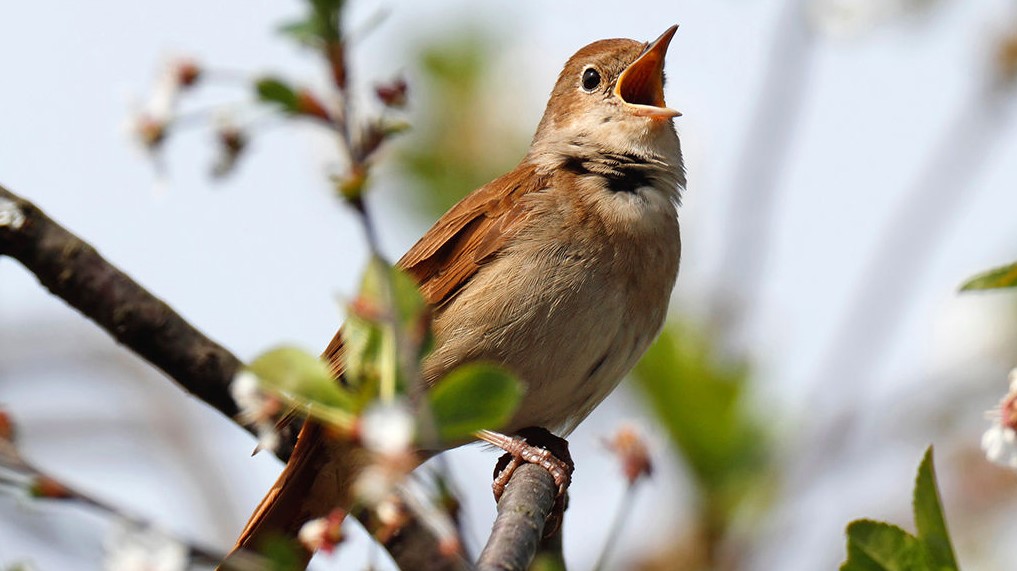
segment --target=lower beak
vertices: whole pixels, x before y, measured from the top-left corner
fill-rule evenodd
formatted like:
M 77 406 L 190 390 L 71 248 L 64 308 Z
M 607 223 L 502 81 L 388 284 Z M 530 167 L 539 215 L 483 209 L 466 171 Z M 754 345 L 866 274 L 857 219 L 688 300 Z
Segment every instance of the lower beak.
M 663 69 L 665 57 L 669 44 L 679 26 L 675 25 L 667 29 L 662 35 L 649 45 L 639 57 L 623 71 L 618 80 L 614 92 L 635 115 L 662 120 L 682 115 L 681 113 L 666 106 L 663 93 Z

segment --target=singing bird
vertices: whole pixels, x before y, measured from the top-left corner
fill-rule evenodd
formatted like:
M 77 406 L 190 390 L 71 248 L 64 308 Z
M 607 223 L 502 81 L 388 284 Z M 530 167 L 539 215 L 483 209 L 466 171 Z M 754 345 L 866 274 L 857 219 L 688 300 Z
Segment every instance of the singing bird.
M 434 349 L 422 362 L 422 378 L 431 385 L 456 366 L 473 361 L 497 362 L 515 373 L 525 388 L 525 396 L 503 433 L 510 436 L 528 427 L 542 427 L 564 438 L 615 388 L 661 331 L 678 270 L 681 250 L 677 207 L 686 182 L 680 144 L 672 119 L 680 114 L 664 105 L 664 58 L 677 26 L 672 26 L 653 42 L 618 39 L 601 40 L 583 47 L 567 61 L 554 87 L 527 154 L 515 169 L 474 191 L 444 214 L 397 264 L 415 279 L 433 314 Z M 336 506 L 349 508 L 352 479 L 367 460 L 348 443 L 327 437 L 321 426 L 308 421 L 283 472 L 253 515 L 234 549 L 254 546 L 269 533 L 295 536 L 302 523 L 330 512 Z M 324 352 L 338 378 L 344 370 L 341 331 Z

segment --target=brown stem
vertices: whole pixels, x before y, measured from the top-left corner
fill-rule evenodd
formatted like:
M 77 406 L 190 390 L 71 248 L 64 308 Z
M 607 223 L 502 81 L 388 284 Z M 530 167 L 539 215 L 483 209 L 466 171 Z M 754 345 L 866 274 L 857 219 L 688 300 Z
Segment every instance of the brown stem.
M 193 327 L 172 309 L 102 257 L 94 248 L 53 221 L 39 208 L 0 185 L 0 253 L 18 260 L 37 277 L 42 285 L 104 329 L 116 340 L 164 372 L 182 388 L 228 417 L 235 419 L 238 409 L 229 392 L 229 385 L 242 363 L 228 351 Z
M 81 492 L 44 473 L 21 456 L 13 441 L 0 437 L 0 467 L 4 473 L 0 475 L 0 485 L 18 489 L 27 485 L 30 496 L 43 500 L 76 502 L 97 511 L 125 521 L 138 529 L 157 528 L 152 521 L 126 512 L 97 498 Z M 179 543 L 187 549 L 192 562 L 198 564 L 210 564 L 221 559 L 221 554 L 194 541 L 171 534 L 171 540 Z M 264 565 L 261 560 L 251 557 L 250 559 Z M 0 202 L 0 211 L 4 208 Z
M 498 505 L 498 515 L 494 523 L 491 535 L 477 563 L 477 571 L 524 571 L 528 569 L 541 541 L 545 524 L 555 502 L 558 488 L 552 475 L 542 467 L 532 464 L 523 464 L 514 472 Z
M 407 571 L 417 570 L 432 571 L 467 571 L 471 567 L 461 556 L 442 554 L 434 536 L 425 526 L 414 518 L 401 528 L 399 532 L 381 542 L 384 547 L 394 559 L 399 569 Z M 364 513 L 357 517 L 363 524 L 368 525 Z

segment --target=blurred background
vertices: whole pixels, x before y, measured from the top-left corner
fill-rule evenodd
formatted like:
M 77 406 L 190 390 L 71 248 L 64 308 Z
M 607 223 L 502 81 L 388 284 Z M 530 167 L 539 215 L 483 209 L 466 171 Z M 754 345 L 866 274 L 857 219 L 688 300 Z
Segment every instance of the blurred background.
M 565 555 L 573 570 L 592 568 L 626 489 L 619 467 L 601 442 L 625 422 L 646 432 L 657 458 L 657 472 L 632 498 L 632 512 L 608 569 L 832 570 L 844 559 L 844 526 L 855 517 L 883 518 L 910 529 L 910 489 L 923 449 L 934 443 L 948 521 L 965 569 L 1008 569 L 1017 554 L 1017 475 L 986 463 L 978 447 L 984 416 L 1006 390 L 1006 374 L 1017 362 L 1017 314 L 1012 294 L 957 295 L 958 285 L 975 272 L 1017 259 L 1017 148 L 1013 96 L 1017 71 L 1017 4 L 1001 0 L 754 0 L 589 2 L 360 0 L 350 3 L 353 82 L 361 92 L 402 72 L 410 83 L 409 132 L 388 148 L 370 195 L 385 251 L 395 259 L 459 196 L 513 166 L 524 152 L 561 65 L 578 47 L 607 36 L 652 40 L 673 22 L 681 25 L 668 57 L 667 103 L 685 114 L 677 120 L 690 180 L 681 211 L 684 257 L 668 330 L 636 372 L 570 439 L 577 469 L 565 526 Z M 149 3 L 103 0 L 86 3 L 23 3 L 0 6 L 0 181 L 42 208 L 244 360 L 284 341 L 320 351 L 342 319 L 340 300 L 352 293 L 367 253 L 355 219 L 333 196 L 325 174 L 339 169 L 333 141 L 315 130 L 259 118 L 249 148 L 231 175 L 213 179 L 214 119 L 175 133 L 154 162 L 126 133 L 125 124 L 143 105 L 167 60 L 186 54 L 210 71 L 181 113 L 226 107 L 233 117 L 251 117 L 250 74 L 273 72 L 314 87 L 327 81 L 318 59 L 273 31 L 305 11 L 298 0 Z M 23 453 L 55 476 L 186 538 L 226 549 L 281 467 L 270 454 L 251 455 L 253 439 L 172 385 L 42 288 L 15 261 L 0 258 L 0 402 L 16 419 Z M 0 567 L 27 560 L 40 569 L 100 569 L 108 521 L 88 511 L 4 496 L 0 498 Z M 464 496 L 471 549 L 481 546 L 495 512 L 488 481 L 497 454 L 468 446 L 449 454 Z M 392 567 L 359 535 L 334 558 L 317 557 L 315 569 Z

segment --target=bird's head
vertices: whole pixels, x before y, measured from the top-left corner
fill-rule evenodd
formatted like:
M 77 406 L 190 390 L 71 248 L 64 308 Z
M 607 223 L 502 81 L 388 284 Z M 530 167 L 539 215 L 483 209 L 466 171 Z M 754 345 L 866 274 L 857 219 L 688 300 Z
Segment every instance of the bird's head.
M 680 152 L 672 120 L 679 112 L 666 106 L 663 91 L 665 54 L 678 26 L 672 26 L 654 41 L 645 43 L 627 39 L 612 39 L 597 41 L 582 48 L 568 60 L 556 83 L 533 141 L 531 156 L 569 153 L 570 147 L 595 147 L 607 153 L 624 153 L 650 157 Z

